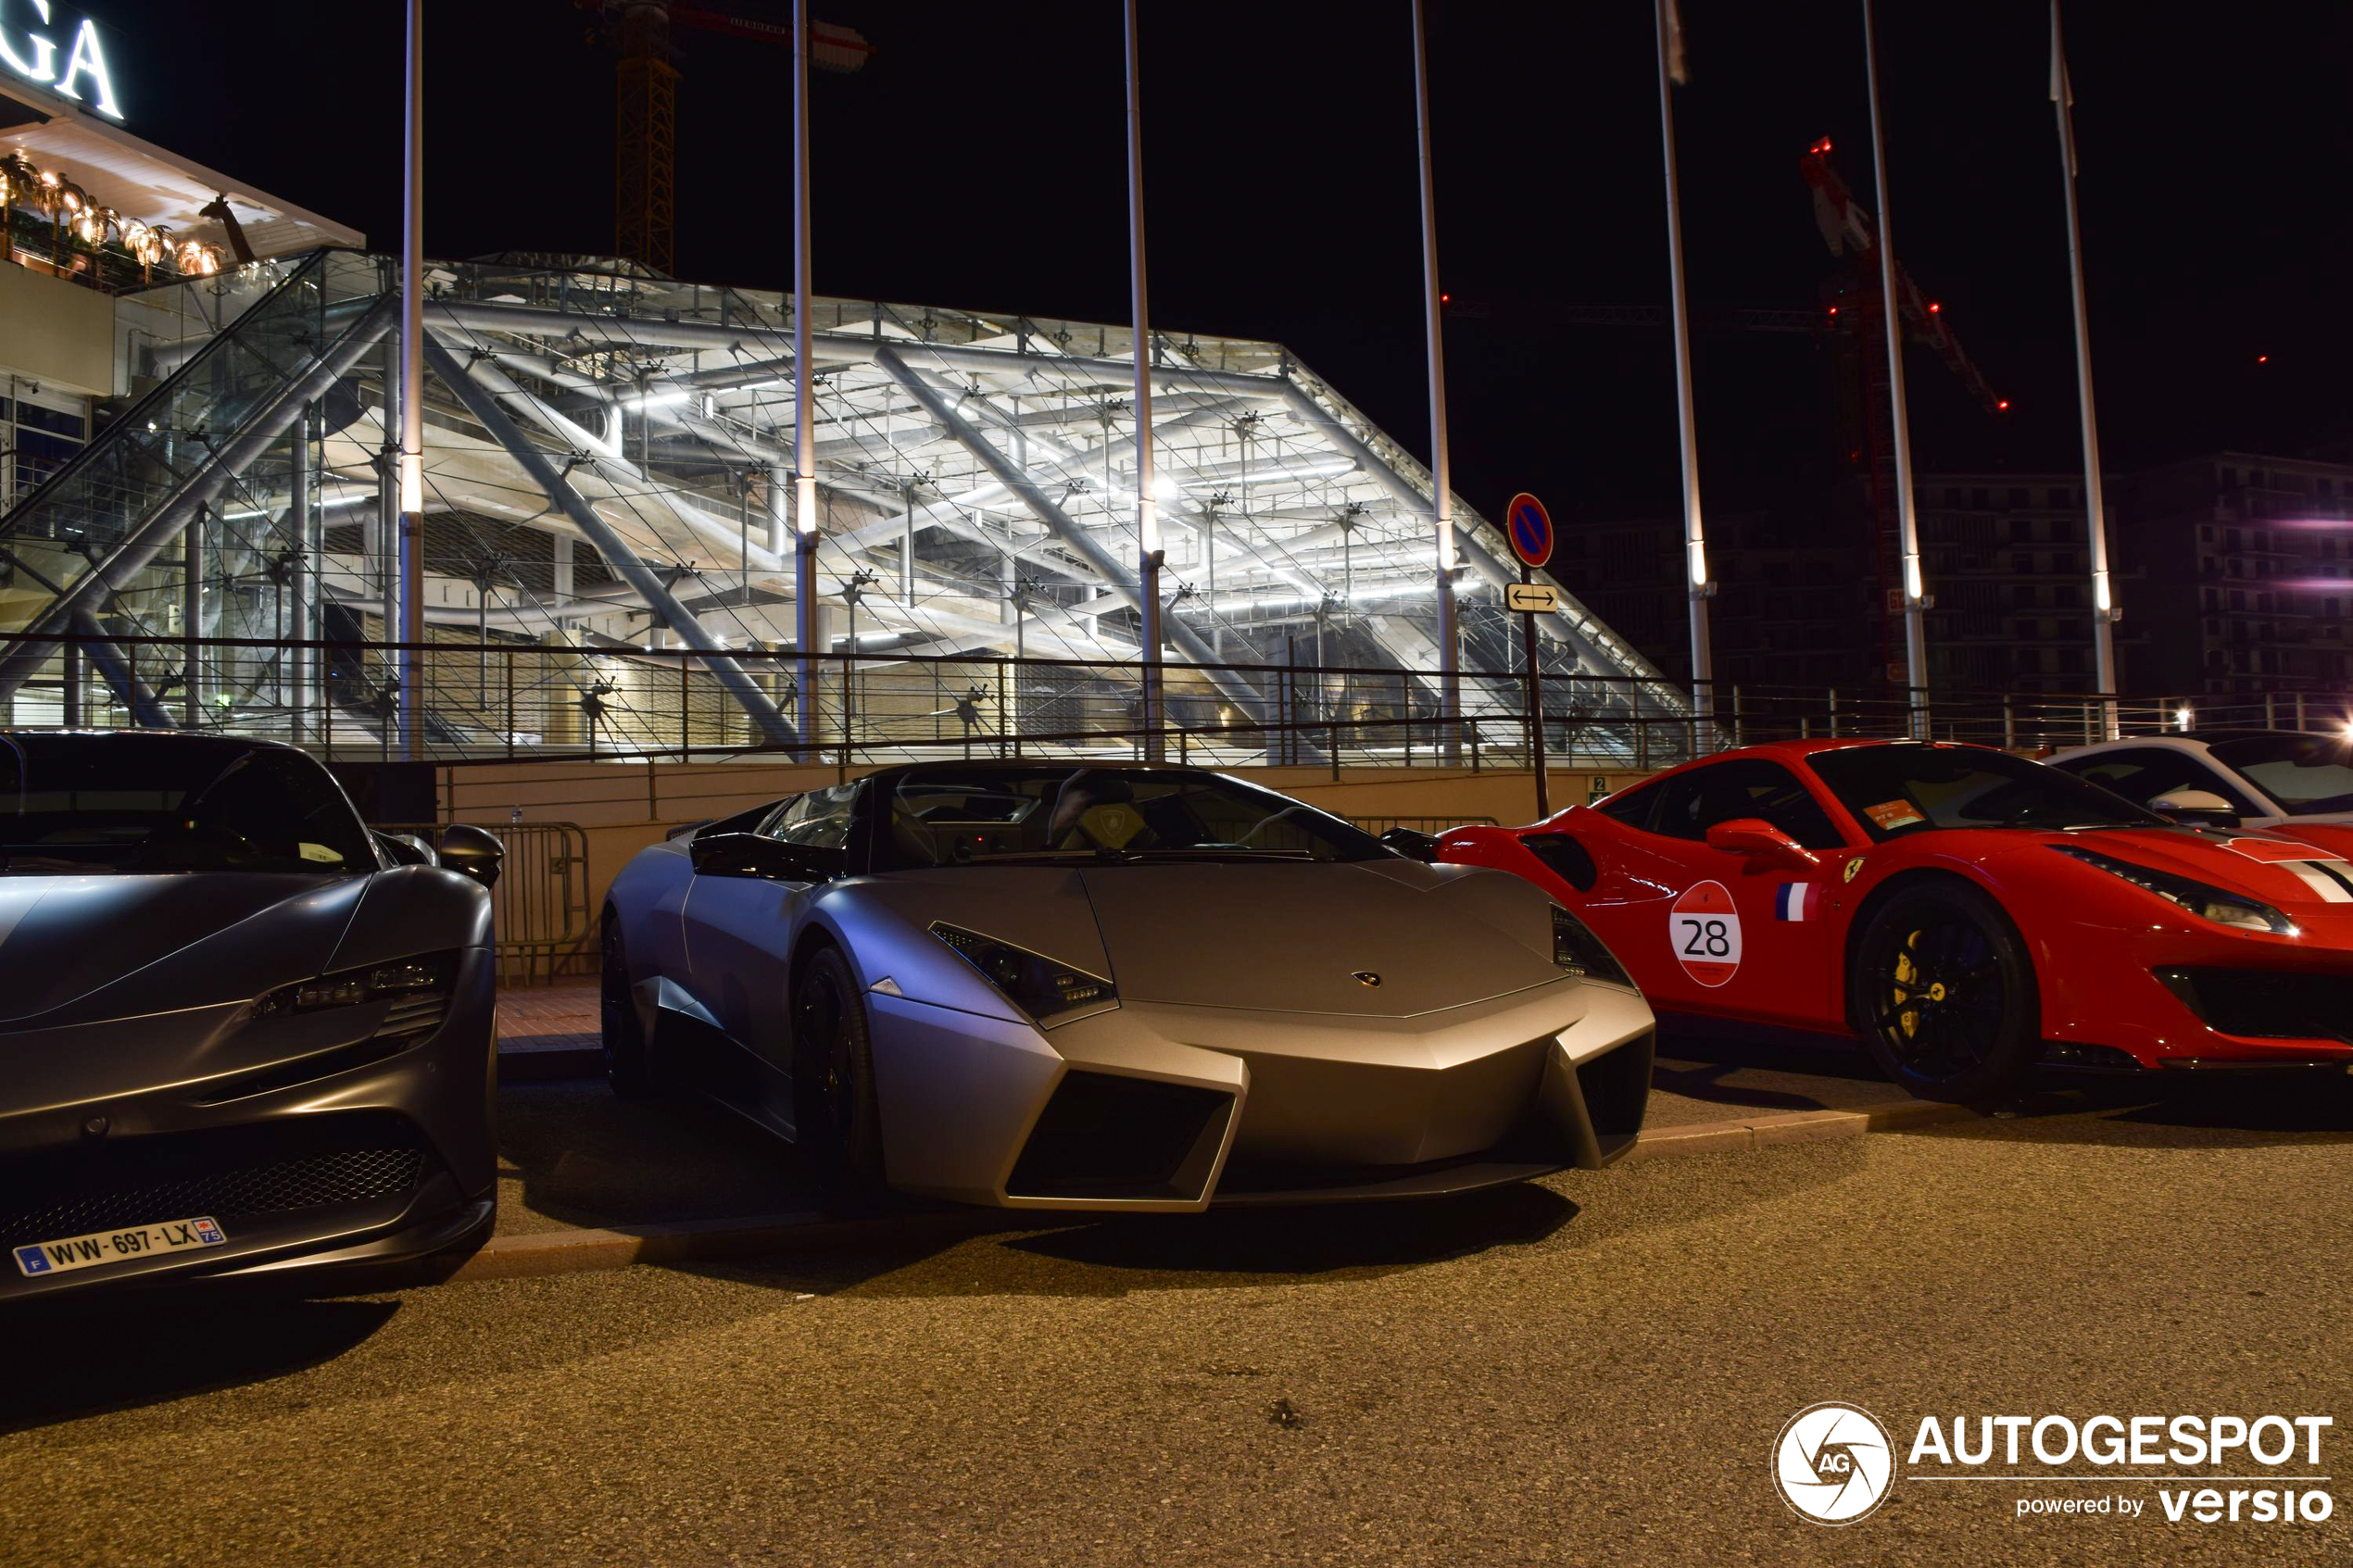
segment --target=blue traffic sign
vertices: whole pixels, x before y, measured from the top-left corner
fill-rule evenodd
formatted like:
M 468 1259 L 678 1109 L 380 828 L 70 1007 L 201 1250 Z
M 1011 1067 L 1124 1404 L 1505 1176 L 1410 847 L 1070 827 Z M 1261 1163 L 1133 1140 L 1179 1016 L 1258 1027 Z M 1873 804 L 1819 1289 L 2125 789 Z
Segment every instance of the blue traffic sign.
M 1529 493 L 1520 493 L 1513 496 L 1507 507 L 1505 531 L 1516 557 L 1531 569 L 1543 568 L 1554 550 L 1554 535 L 1548 511 L 1538 498 Z

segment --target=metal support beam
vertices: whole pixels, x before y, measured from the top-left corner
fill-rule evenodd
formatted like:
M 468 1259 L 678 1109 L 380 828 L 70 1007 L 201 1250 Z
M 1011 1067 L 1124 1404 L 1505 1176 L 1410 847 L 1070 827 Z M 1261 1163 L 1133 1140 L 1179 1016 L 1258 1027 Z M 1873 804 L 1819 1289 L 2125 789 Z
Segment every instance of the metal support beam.
M 592 545 L 610 566 L 682 638 L 773 743 L 798 746 L 801 737 L 769 697 L 666 587 L 660 579 L 511 420 L 488 392 L 470 378 L 437 342 L 426 340 L 426 360 L 444 383 Z
M 238 433 L 204 462 L 106 560 L 84 574 L 46 610 L 31 620 L 0 662 L 0 700 L 12 696 L 57 646 L 55 635 L 69 624 L 75 609 L 100 608 L 179 539 L 200 508 L 212 503 L 271 445 L 283 437 L 303 410 L 352 370 L 359 361 L 384 334 L 392 318 L 393 302 L 380 298 L 358 326 L 267 406 L 248 413 Z
M 1902 348 L 1902 322 L 1893 240 L 1872 0 L 1863 0 L 1868 88 L 1879 212 L 1876 241 L 1889 370 L 1893 450 L 1895 462 L 1909 731 L 1914 739 L 1927 740 L 1927 672 L 1924 621 L 1927 604 L 1919 539 Z
M 1441 293 L 1434 201 L 1434 175 L 1423 0 L 1413 0 L 1414 69 L 1418 136 L 1420 209 L 1426 296 L 1425 305 L 1429 410 L 1432 433 L 1433 596 L 1439 632 L 1441 677 L 1440 713 L 1442 748 L 1451 760 L 1461 737 L 1454 722 L 1461 716 L 1460 645 L 1453 577 L 1455 534 L 1453 520 L 1441 307 Z
M 1133 381 L 1132 405 L 1136 424 L 1136 476 L 1139 584 L 1142 718 L 1147 759 L 1161 759 L 1163 616 L 1160 579 L 1164 558 L 1154 486 L 1151 329 L 1149 320 L 1142 176 L 1138 0 L 1125 0 L 1126 169 L 1130 226 Z
M 1131 607 L 1141 610 L 1142 589 L 1098 538 L 1074 521 L 935 388 L 907 366 L 893 349 L 885 347 L 877 351 L 875 360 L 898 381 L 1038 519 L 1101 576 L 1104 582 Z M 1206 671 L 1217 686 L 1252 715 L 1262 712 L 1260 695 L 1230 671 L 1214 668 Z M 1180 621 L 1171 621 L 1166 628 L 1169 637 L 1196 663 L 1214 666 L 1216 658 L 1206 642 Z
M 174 728 L 176 723 L 150 686 L 137 677 L 118 648 L 105 638 L 104 630 L 89 611 L 77 611 L 71 622 L 73 632 L 90 640 L 81 646 L 89 660 L 132 715 L 135 724 L 148 728 Z
M 412 761 L 423 758 L 424 653 L 422 533 L 423 326 L 422 177 L 422 0 L 407 0 L 407 44 L 403 250 L 400 281 L 401 307 L 397 546 L 399 577 L 397 638 L 404 646 L 399 655 L 398 718 L 403 756 Z
M 821 737 L 820 661 L 821 620 L 816 574 L 820 521 L 816 483 L 814 388 L 816 369 L 812 342 L 812 283 L 809 107 L 810 23 L 807 0 L 794 0 L 792 114 L 794 281 L 792 322 L 796 420 L 795 490 L 796 566 L 796 628 L 803 728 L 812 742 Z M 853 631 L 849 653 L 857 653 Z
M 318 567 L 309 533 L 315 510 L 311 439 L 316 409 L 307 406 L 293 426 L 289 470 L 289 506 L 281 537 L 288 558 L 283 568 L 288 590 L 283 629 L 291 645 L 311 640 L 311 574 Z M 307 646 L 288 646 L 282 655 L 281 682 L 286 691 L 290 719 L 289 739 L 301 745 L 311 702 L 309 674 L 316 654 Z

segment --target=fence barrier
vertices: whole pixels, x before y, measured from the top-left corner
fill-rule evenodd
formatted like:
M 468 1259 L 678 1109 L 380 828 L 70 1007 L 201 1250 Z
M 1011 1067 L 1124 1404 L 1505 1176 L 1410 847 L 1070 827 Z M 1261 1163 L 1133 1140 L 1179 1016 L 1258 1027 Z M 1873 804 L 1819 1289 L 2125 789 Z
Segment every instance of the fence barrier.
M 781 746 L 760 731 L 699 653 L 600 645 L 442 641 L 424 643 L 422 722 L 412 747 L 398 732 L 397 643 L 169 638 L 73 633 L 0 711 L 0 724 L 128 727 L 139 721 L 290 741 L 333 760 L 698 759 L 777 754 L 845 766 L 937 757 L 1161 757 L 1212 765 L 1529 767 L 1540 754 L 1549 766 L 1645 771 L 1733 746 L 1783 738 L 1910 735 L 2038 752 L 2122 735 L 2254 726 L 2334 734 L 2353 724 L 2347 693 L 2316 688 L 2158 695 L 1934 692 L 1718 684 L 1704 718 L 1690 702 L 1666 703 L 1656 683 L 1548 671 L 1541 721 L 1530 721 L 1522 671 L 1465 670 L 1456 716 L 1441 712 L 1445 684 L 1435 671 L 1302 665 L 1167 663 L 1162 722 L 1147 728 L 1139 663 L 944 655 L 798 653 L 753 647 L 726 653 L 787 719 L 798 742 Z

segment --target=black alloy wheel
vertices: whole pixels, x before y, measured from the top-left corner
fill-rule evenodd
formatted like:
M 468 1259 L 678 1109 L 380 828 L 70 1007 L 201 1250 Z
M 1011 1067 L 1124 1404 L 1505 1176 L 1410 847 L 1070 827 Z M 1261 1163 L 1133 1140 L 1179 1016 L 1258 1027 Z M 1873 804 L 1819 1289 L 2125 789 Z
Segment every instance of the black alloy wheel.
M 868 1025 L 859 990 L 840 952 L 827 947 L 812 955 L 795 985 L 792 1013 L 796 1138 L 812 1178 L 823 1197 L 838 1205 L 859 1205 L 880 1198 L 884 1187 L 884 1161 Z
M 646 1033 L 631 994 L 626 956 L 618 917 L 609 909 L 602 920 L 599 985 L 600 1027 L 603 1060 L 609 1085 L 620 1098 L 635 1100 L 647 1098 L 653 1091 Z
M 1848 977 L 1849 1015 L 1869 1051 L 1891 1078 L 1921 1098 L 1969 1104 L 1996 1100 L 2011 1094 L 2040 1050 L 2039 1005 L 2032 961 L 2015 927 L 1993 900 L 1959 884 L 1927 884 L 1899 891 L 1875 912 L 1855 949 Z

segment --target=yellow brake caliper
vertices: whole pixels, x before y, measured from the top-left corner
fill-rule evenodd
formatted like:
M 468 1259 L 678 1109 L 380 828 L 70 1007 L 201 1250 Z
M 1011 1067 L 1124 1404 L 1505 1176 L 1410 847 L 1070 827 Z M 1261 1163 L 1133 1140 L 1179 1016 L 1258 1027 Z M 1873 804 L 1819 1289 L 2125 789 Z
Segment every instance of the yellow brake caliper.
M 1909 955 L 1912 946 L 1918 942 L 1921 934 L 1916 931 L 1909 935 L 1898 956 L 1894 972 L 1897 993 L 1895 1000 L 1900 1004 L 1910 1000 L 1914 993 L 1911 988 L 1917 973 Z M 1907 1040 L 1917 1034 L 1919 1015 L 1916 1010 L 1905 1010 L 1898 1015 L 1898 1028 Z

